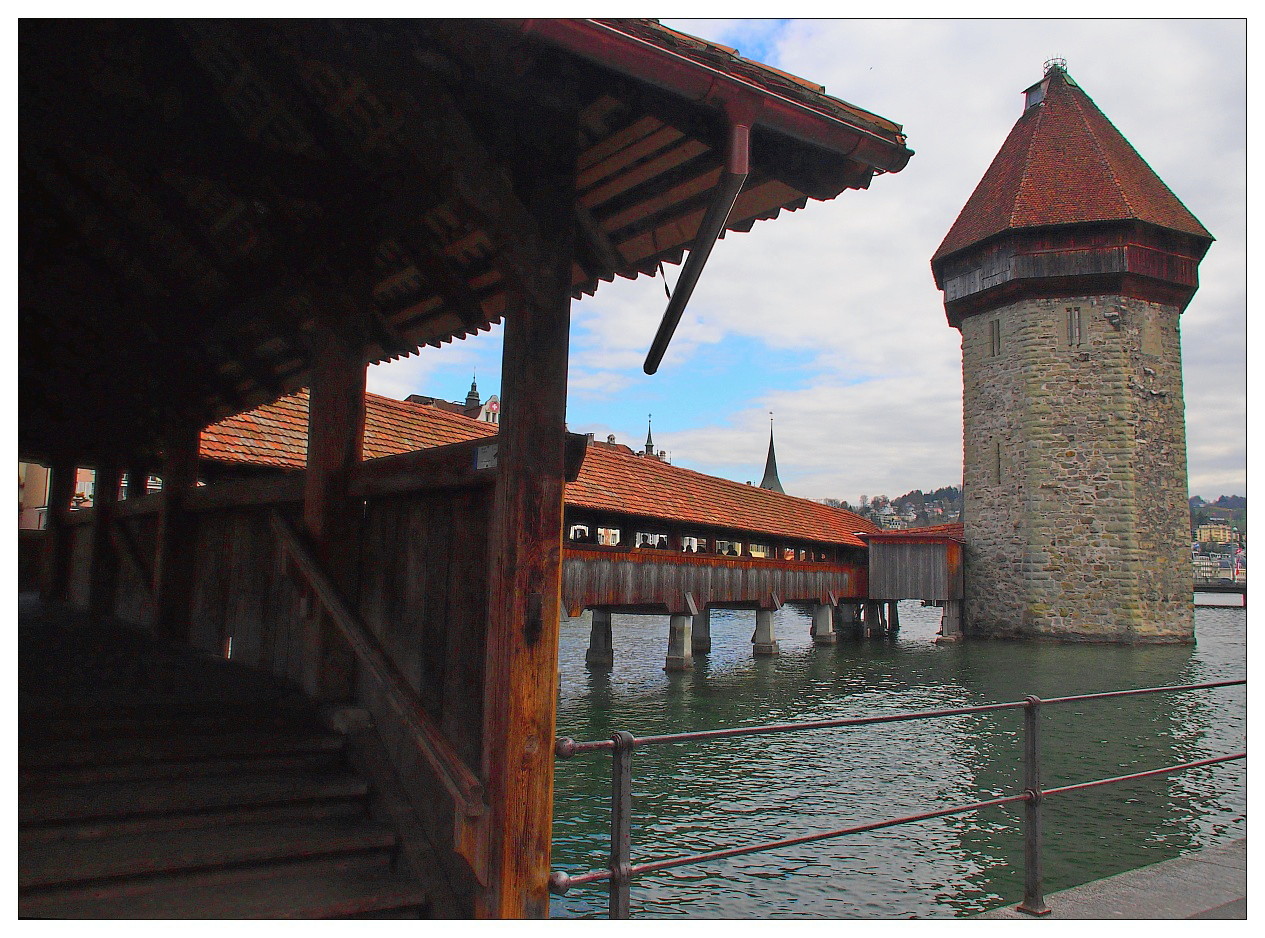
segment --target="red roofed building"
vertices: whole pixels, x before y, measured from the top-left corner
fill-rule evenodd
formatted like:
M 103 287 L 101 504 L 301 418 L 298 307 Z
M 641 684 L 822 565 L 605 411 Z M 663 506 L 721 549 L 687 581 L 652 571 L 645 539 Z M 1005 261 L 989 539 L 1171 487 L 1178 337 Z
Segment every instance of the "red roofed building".
M 600 526 L 617 540 L 608 546 L 639 544 L 647 536 L 655 546 L 661 536 L 673 541 L 675 548 L 715 553 L 717 540 L 741 555 L 773 556 L 774 546 L 836 557 L 840 548 L 863 552 L 866 544 L 858 535 L 880 531 L 871 521 L 842 509 L 705 474 L 638 455 L 627 446 L 590 440 L 578 478 L 566 485 L 567 530 L 600 544 L 595 533 Z M 201 431 L 200 461 L 207 477 L 251 475 L 272 470 L 302 470 L 305 465 L 309 392 L 303 390 L 246 413 L 230 417 Z M 401 401 L 366 393 L 365 460 L 496 436 L 496 426 L 411 400 Z
M 964 395 L 964 531 L 966 543 L 966 635 L 1009 635 L 1124 643 L 1190 641 L 1193 637 L 1189 567 L 1186 456 L 1178 318 L 1198 288 L 1197 267 L 1213 239 L 1067 73 L 1062 61 L 1052 61 L 1040 81 L 1025 91 L 1024 110 L 931 261 L 950 324 L 962 332 Z

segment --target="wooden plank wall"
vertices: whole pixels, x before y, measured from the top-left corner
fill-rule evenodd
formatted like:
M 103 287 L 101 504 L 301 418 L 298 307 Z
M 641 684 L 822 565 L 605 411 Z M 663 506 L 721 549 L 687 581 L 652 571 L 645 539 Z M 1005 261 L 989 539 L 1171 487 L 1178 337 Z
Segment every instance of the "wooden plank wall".
M 962 598 L 963 592 L 960 569 L 960 545 L 953 543 L 886 543 L 876 539 L 870 545 L 870 598 L 877 600 L 917 599 L 941 601 Z
M 368 502 L 363 530 L 359 614 L 421 699 L 424 706 L 469 768 L 480 771 L 488 565 L 488 536 L 492 489 L 485 484 L 466 488 L 376 497 Z M 411 737 L 387 701 L 362 679 L 362 702 L 371 712 L 388 755 L 407 792 L 436 792 L 438 783 L 418 754 Z M 453 843 L 453 812 L 447 797 L 413 801 L 436 847 Z M 474 884 L 453 854 L 442 858 L 457 891 L 469 893 Z
M 564 554 L 563 581 L 563 605 L 571 614 L 585 608 L 608 606 L 665 606 L 670 612 L 684 612 L 683 595 L 689 592 L 700 609 L 709 604 L 766 602 L 772 593 L 783 601 L 827 601 L 832 592 L 836 598 L 860 598 L 866 596 L 866 577 L 864 565 L 742 559 L 649 550 L 616 551 L 579 549 L 568 545 Z

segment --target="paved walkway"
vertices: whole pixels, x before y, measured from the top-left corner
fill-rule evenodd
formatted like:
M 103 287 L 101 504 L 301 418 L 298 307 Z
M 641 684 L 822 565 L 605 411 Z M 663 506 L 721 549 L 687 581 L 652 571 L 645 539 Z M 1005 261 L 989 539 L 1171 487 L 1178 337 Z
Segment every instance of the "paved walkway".
M 1046 905 L 1053 911 L 1039 919 L 1015 911 L 1013 906 L 984 913 L 976 918 L 1039 921 L 1053 919 L 1247 919 L 1247 843 L 1244 839 L 1113 876 L 1045 896 Z

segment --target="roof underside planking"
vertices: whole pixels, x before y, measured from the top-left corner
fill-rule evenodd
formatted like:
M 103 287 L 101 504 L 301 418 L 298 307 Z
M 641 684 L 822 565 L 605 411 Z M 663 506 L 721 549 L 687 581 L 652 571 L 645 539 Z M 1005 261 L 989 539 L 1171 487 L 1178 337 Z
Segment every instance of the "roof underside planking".
M 592 293 L 601 281 L 653 272 L 660 262 L 678 262 L 691 242 L 722 171 L 727 128 L 720 104 L 737 98 L 754 114 L 750 175 L 726 226 L 734 230 L 869 183 L 874 173 L 899 171 L 911 155 L 898 125 L 823 94 L 820 88 L 647 21 L 249 21 L 27 21 L 20 25 L 20 452 L 33 458 L 151 457 L 163 447 L 164 428 L 178 423 L 204 425 L 306 386 L 317 323 L 333 328 L 374 363 L 488 330 L 534 289 L 533 166 L 578 114 L 579 146 L 573 296 Z

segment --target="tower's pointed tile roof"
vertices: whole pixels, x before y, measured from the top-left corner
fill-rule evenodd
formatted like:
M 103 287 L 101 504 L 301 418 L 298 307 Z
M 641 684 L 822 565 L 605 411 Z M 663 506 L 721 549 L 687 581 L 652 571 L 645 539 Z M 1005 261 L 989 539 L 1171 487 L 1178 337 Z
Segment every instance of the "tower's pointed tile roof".
M 1041 99 L 1027 106 L 933 257 L 932 263 L 1009 229 L 1106 221 L 1139 221 L 1211 241 L 1213 237 L 1171 191 L 1061 66 L 1050 66 L 1043 81 L 1028 91 L 1028 100 Z

